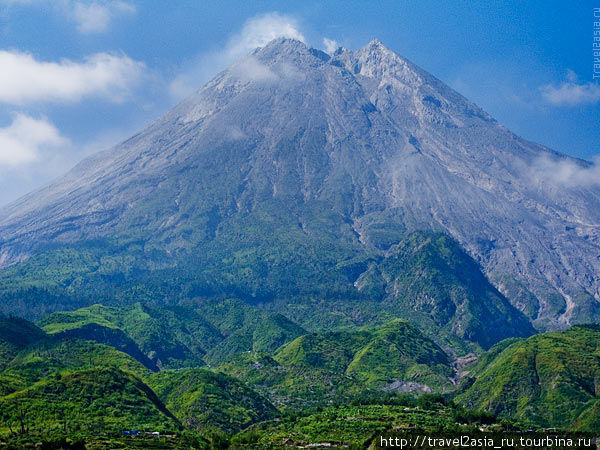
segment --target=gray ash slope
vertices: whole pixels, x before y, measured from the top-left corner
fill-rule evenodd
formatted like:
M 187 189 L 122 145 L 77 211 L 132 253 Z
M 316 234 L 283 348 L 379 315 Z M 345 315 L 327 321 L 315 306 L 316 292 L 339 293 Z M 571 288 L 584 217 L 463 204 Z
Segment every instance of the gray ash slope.
M 395 251 L 399 241 L 413 230 L 430 230 L 451 235 L 478 264 L 492 284 L 539 329 L 560 328 L 576 322 L 600 321 L 600 188 L 594 187 L 561 186 L 535 174 L 536 161 L 543 158 L 555 161 L 568 160 L 584 168 L 588 163 L 570 158 L 518 137 L 445 84 L 374 40 L 356 52 L 340 49 L 331 56 L 293 40 L 277 39 L 226 69 L 192 96 L 133 137 L 114 148 L 86 159 L 63 177 L 0 211 L 0 275 L 15 280 L 20 266 L 58 247 L 105 238 L 143 242 L 140 261 L 159 251 L 158 261 L 194 261 L 194 255 L 214 254 L 220 246 L 228 248 L 213 261 L 225 261 L 224 253 L 236 256 L 253 243 L 231 244 L 232 235 L 248 238 L 250 218 L 289 210 L 295 230 L 313 240 L 313 250 L 323 242 L 346 245 L 348 259 L 364 253 L 386 256 Z M 385 296 L 401 287 L 371 263 L 364 263 L 351 278 L 355 290 L 383 283 Z M 501 307 L 494 312 L 521 319 L 516 311 L 507 311 L 502 294 L 494 292 Z M 499 317 L 494 326 L 511 328 Z M 255 291 L 257 299 L 272 295 Z

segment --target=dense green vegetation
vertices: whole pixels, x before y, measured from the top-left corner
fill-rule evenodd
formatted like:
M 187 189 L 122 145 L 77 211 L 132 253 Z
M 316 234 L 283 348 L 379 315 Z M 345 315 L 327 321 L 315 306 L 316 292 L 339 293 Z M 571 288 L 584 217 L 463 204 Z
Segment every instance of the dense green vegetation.
M 82 337 L 112 344 L 116 341 L 125 343 L 129 339 L 130 355 L 137 350 L 151 360 L 159 367 L 170 367 L 185 364 L 197 365 L 203 363 L 201 358 L 207 351 L 198 344 L 203 343 L 207 346 L 218 340 L 218 332 L 212 327 L 196 317 L 192 316 L 189 321 L 177 320 L 177 315 L 169 310 L 162 311 L 154 310 L 138 303 L 128 307 L 119 308 L 96 305 L 71 312 L 52 314 L 39 323 L 47 333 Z M 186 317 L 183 313 L 180 318 Z M 96 324 L 94 328 L 89 327 Z
M 343 404 L 364 397 L 376 398 L 378 392 L 358 382 L 356 378 L 342 373 L 304 365 L 282 365 L 266 353 L 245 352 L 239 354 L 233 359 L 215 369 L 226 373 L 246 382 L 250 386 L 267 398 L 282 411 L 309 411 L 319 407 Z
M 308 333 L 281 315 L 256 309 L 239 300 L 225 299 L 162 308 L 137 304 L 126 307 L 92 306 L 70 312 L 54 313 L 41 321 L 42 329 L 20 318 L 1 318 L 0 331 L 4 362 L 0 372 L 0 438 L 15 448 L 34 446 L 36 438 L 60 443 L 68 435 L 74 445 L 79 439 L 96 448 L 130 447 L 149 448 L 271 448 L 287 442 L 297 445 L 324 442 L 362 446 L 380 434 L 419 430 L 432 431 L 470 432 L 482 426 L 500 430 L 516 426 L 565 428 L 591 432 L 599 429 L 600 330 L 599 326 L 576 326 L 566 332 L 503 340 L 477 358 L 457 389 L 454 385 L 458 375 L 455 356 L 442 348 L 410 322 L 397 318 L 381 324 Z M 122 430 L 161 432 L 161 436 L 126 437 Z M 423 393 L 431 391 L 445 392 L 445 397 Z M 173 368 L 166 370 L 163 359 Z M 500 424 L 493 417 L 503 417 Z
M 600 380 L 600 325 L 583 325 L 574 327 L 563 333 L 549 333 L 536 335 L 524 340 L 514 340 L 500 343 L 470 371 L 469 379 L 464 380 L 463 392 L 457 396 L 457 401 L 470 408 L 488 411 L 494 414 L 513 417 L 536 426 L 555 427 L 566 427 L 584 431 L 597 431 L 600 418 L 600 393 L 598 388 Z
M 440 347 L 405 320 L 398 319 L 377 327 L 364 327 L 357 330 L 330 332 L 302 336 L 281 348 L 275 355 L 275 359 L 284 365 L 323 369 L 355 377 L 358 382 L 366 386 L 393 389 L 394 382 L 411 382 L 420 384 L 421 388 L 429 390 L 447 387 L 453 372 L 449 358 Z M 412 390 L 404 383 L 402 389 Z
M 242 382 L 232 377 L 202 369 L 181 369 L 179 370 L 165 370 L 153 375 L 146 379 L 148 384 L 176 417 L 189 428 L 199 430 L 216 429 L 228 432 L 238 431 L 245 428 L 254 423 L 272 419 L 280 413 L 268 400 L 255 392 Z
M 157 436 L 138 435 L 132 438 L 115 433 L 74 434 L 69 442 L 57 437 L 47 441 L 48 448 L 85 448 L 76 446 L 78 441 L 96 449 L 120 448 L 201 449 L 229 448 L 236 449 L 272 449 L 321 444 L 327 446 L 358 449 L 378 440 L 379 436 L 386 436 L 399 433 L 432 433 L 451 432 L 472 433 L 482 426 L 491 432 L 517 428 L 510 422 L 497 423 L 492 416 L 466 411 L 437 397 L 423 396 L 417 400 L 411 397 L 399 397 L 391 401 L 378 404 L 350 404 L 327 408 L 316 412 L 301 415 L 289 414 L 282 417 L 254 424 L 239 433 L 227 434 L 205 431 L 202 435 L 192 431 L 174 432 Z M 22 443 L 18 448 L 24 448 L 27 442 L 32 449 L 41 442 L 25 435 L 13 435 L 7 440 Z
M 218 233 L 188 229 L 190 244 L 170 255 L 143 236 L 128 236 L 84 242 L 65 247 L 48 249 L 0 273 L 0 310 L 38 319 L 53 311 L 74 309 L 98 303 L 131 309 L 131 314 L 140 318 L 134 304 L 143 301 L 142 309 L 152 308 L 168 312 L 164 318 L 143 310 L 161 323 L 171 322 L 171 328 L 177 324 L 175 305 L 187 308 L 190 302 L 209 302 L 208 310 L 214 308 L 214 299 L 236 299 L 285 316 L 309 331 L 379 323 L 400 317 L 416 323 L 424 332 L 465 354 L 478 345 L 487 348 L 505 337 L 531 335 L 533 329 L 525 316 L 514 308 L 487 280 L 476 263 L 447 235 L 429 232 L 407 232 L 388 216 L 374 213 L 360 228 L 366 246 L 356 240 L 356 232 L 341 213 L 325 209 L 319 202 L 307 203 L 296 209 L 284 201 L 268 200 L 251 211 L 228 217 L 214 211 L 209 215 L 219 221 Z M 174 339 L 163 343 L 182 354 L 158 357 L 165 367 L 181 367 L 181 359 L 195 358 L 212 364 L 220 363 L 221 350 L 205 358 L 207 348 L 194 346 L 177 331 Z M 223 344 L 225 353 L 234 352 L 241 346 L 247 348 L 254 332 L 245 328 L 233 340 Z M 207 343 L 218 338 L 202 311 L 194 321 Z M 289 324 L 282 326 L 283 317 L 271 316 L 272 325 L 289 333 Z M 268 346 L 282 343 L 276 335 Z M 212 218 L 198 222 L 210 224 Z M 115 325 L 101 313 L 102 319 Z
M 40 340 L 46 337 L 46 334 L 31 322 L 17 318 L 6 318 L 0 317 L 0 370 L 16 356 L 17 352 L 32 343 Z
M 393 247 L 391 253 L 382 263 L 379 268 L 382 278 L 393 280 L 394 294 L 387 297 L 385 303 L 392 303 L 394 308 L 402 308 L 427 314 L 437 326 L 452 331 L 455 335 L 472 342 L 476 342 L 486 349 L 504 338 L 514 336 L 527 336 L 534 333 L 534 329 L 525 317 L 511 306 L 506 300 L 489 282 L 479 269 L 479 265 L 462 250 L 458 243 L 446 235 L 427 232 L 416 232 L 408 234 L 398 245 Z
M 414 400 L 401 398 L 397 401 L 390 404 L 361 404 L 333 407 L 302 417 L 293 416 L 284 420 L 256 425 L 232 438 L 232 443 L 245 443 L 251 448 L 278 448 L 292 445 L 297 446 L 319 443 L 327 443 L 343 446 L 352 445 L 356 448 L 365 448 L 380 435 L 386 435 L 392 432 L 407 431 L 432 432 L 436 433 L 453 431 L 472 432 L 482 425 L 494 425 L 493 417 L 482 415 L 469 415 L 451 405 L 445 405 L 433 398 L 431 403 L 425 396 L 419 404 Z M 496 429 L 504 429 L 503 425 L 497 424 Z
M 98 367 L 70 372 L 64 372 L 53 374 L 25 389 L 0 398 L 0 413 L 3 432 L 27 432 L 61 430 L 66 432 L 75 431 L 87 431 L 91 433 L 95 430 L 118 431 L 125 429 L 136 429 L 165 431 L 178 429 L 181 425 L 164 406 L 153 391 L 134 375 L 115 368 Z
M 49 374 L 56 373 L 66 370 L 74 370 L 86 368 L 105 367 L 112 367 L 121 369 L 142 377 L 150 373 L 149 369 L 128 355 L 109 346 L 88 341 L 73 339 L 62 339 L 48 338 L 34 346 L 30 346 L 18 354 L 5 368 L 1 376 L 12 380 L 12 383 L 6 384 L 0 392 L 8 393 L 20 387 L 28 386 L 44 378 Z M 16 387 L 11 389 L 11 385 L 16 383 Z
M 151 368 L 174 368 L 218 364 L 238 352 L 248 350 L 273 351 L 283 344 L 305 333 L 303 329 L 281 315 L 258 310 L 237 299 L 211 299 L 190 304 L 160 308 L 137 303 L 127 307 L 111 307 L 95 305 L 70 312 L 60 312 L 49 315 L 40 322 L 43 329 L 52 335 L 75 337 L 93 340 L 111 345 L 129 354 Z

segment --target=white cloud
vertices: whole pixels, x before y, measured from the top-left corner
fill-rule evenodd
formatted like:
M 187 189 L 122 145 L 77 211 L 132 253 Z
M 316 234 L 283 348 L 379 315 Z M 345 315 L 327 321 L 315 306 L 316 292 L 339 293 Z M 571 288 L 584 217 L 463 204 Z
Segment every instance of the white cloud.
M 600 156 L 596 156 L 593 160 L 593 163 L 589 165 L 577 162 L 572 159 L 551 159 L 548 157 L 543 157 L 536 160 L 533 164 L 531 174 L 534 180 L 548 182 L 566 187 L 584 187 L 600 185 Z
M 333 54 L 339 47 L 339 45 L 337 41 L 330 39 L 325 37 L 323 40 L 323 44 L 326 52 L 329 54 Z
M 39 119 L 35 119 L 22 114 L 17 114 L 14 118 L 11 124 L 4 128 L 0 128 L 0 166 L 7 166 L 12 167 L 33 162 L 40 157 L 40 154 L 44 149 L 67 144 L 68 140 L 62 137 L 57 129 L 49 122 L 45 118 Z
M 89 33 L 102 32 L 106 30 L 111 20 L 122 14 L 135 13 L 136 9 L 134 5 L 122 1 L 88 2 L 74 1 L 76 2 L 66 2 L 64 7 L 73 20 L 76 22 L 78 30 L 83 33 Z
M 232 68 L 232 72 L 235 76 L 245 80 L 264 82 L 274 81 L 278 79 L 278 75 L 267 66 L 263 64 L 256 58 L 252 56 L 249 56 L 244 58 Z
M 561 106 L 575 106 L 583 104 L 593 104 L 600 101 L 600 85 L 592 82 L 580 83 L 576 75 L 573 71 L 569 70 L 567 74 L 567 80 L 558 85 L 554 85 L 550 84 L 542 86 L 540 89 L 542 97 L 548 102 L 554 105 Z
M 285 37 L 299 40 L 305 42 L 305 38 L 299 30 L 298 23 L 293 17 L 273 12 L 249 18 L 245 23 L 240 32 L 233 35 L 228 41 L 224 48 L 214 52 L 200 55 L 192 66 L 180 74 L 170 83 L 169 90 L 174 97 L 181 98 L 192 93 L 217 72 L 241 57 L 246 55 L 256 48 L 264 46 L 272 40 L 281 37 Z M 269 77 L 268 68 L 250 67 L 252 76 L 257 76 L 264 79 Z
M 230 39 L 226 48 L 227 57 L 231 61 L 247 54 L 255 48 L 264 46 L 272 40 L 280 37 L 284 37 L 294 39 L 305 42 L 305 38 L 299 30 L 297 23 L 292 17 L 274 12 L 254 17 L 246 21 L 240 33 L 236 34 Z
M 128 95 L 132 86 L 140 77 L 144 68 L 144 64 L 133 60 L 124 55 L 118 56 L 105 53 L 94 54 L 79 63 L 64 59 L 59 62 L 46 62 L 36 60 L 31 54 L 0 50 L 0 103 L 20 105 L 38 101 L 77 101 L 86 96 L 97 96 L 118 102 Z
M 64 16 L 75 23 L 78 31 L 85 34 L 103 32 L 107 30 L 111 22 L 118 17 L 136 12 L 136 8 L 133 4 L 120 0 L 0 0 L 0 5 L 13 6 L 50 5 L 54 12 Z

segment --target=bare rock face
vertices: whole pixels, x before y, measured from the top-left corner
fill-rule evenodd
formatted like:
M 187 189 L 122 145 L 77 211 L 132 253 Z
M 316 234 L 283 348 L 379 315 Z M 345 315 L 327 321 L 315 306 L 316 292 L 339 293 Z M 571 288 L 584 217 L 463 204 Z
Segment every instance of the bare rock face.
M 482 110 L 431 75 L 375 41 L 354 52 L 340 48 L 331 56 L 293 40 L 277 39 L 230 66 L 192 96 L 134 136 L 114 148 L 86 159 L 61 178 L 0 211 L 0 265 L 4 270 L 50 248 L 105 237 L 140 237 L 173 256 L 214 246 L 227 223 L 234 223 L 276 199 L 297 213 L 310 204 L 341 216 L 350 234 L 334 229 L 328 231 L 336 240 L 346 240 L 352 251 L 387 254 L 396 242 L 382 243 L 374 239 L 376 229 L 431 230 L 451 235 L 481 267 L 492 284 L 539 329 L 561 328 L 577 322 L 600 321 L 600 186 L 554 177 L 551 169 L 567 164 L 584 171 L 589 163 L 564 156 L 514 135 Z M 299 212 L 297 227 L 307 235 L 319 236 Z

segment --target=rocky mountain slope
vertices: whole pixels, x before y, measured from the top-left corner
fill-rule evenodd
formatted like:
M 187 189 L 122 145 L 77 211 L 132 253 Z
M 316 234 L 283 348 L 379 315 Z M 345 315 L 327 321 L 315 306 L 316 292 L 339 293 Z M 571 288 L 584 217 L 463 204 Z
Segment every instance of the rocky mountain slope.
M 399 286 L 378 274 L 377 264 L 394 252 L 408 231 L 430 230 L 452 236 L 480 266 L 497 289 L 539 329 L 560 328 L 576 322 L 600 321 L 600 188 L 574 184 L 562 185 L 541 169 L 540 161 L 567 161 L 583 168 L 588 165 L 517 137 L 445 84 L 374 40 L 356 52 L 340 49 L 331 56 L 293 40 L 278 39 L 240 60 L 144 130 L 114 148 L 86 159 L 63 177 L 0 211 L 0 291 L 5 305 L 33 310 L 32 298 L 44 298 L 57 309 L 93 303 L 91 296 L 100 295 L 120 303 L 131 303 L 145 298 L 168 299 L 163 280 L 188 280 L 181 298 L 227 293 L 266 306 L 285 298 L 286 305 L 320 299 L 333 306 L 343 298 L 360 300 L 369 297 L 359 281 L 374 272 L 373 284 L 389 299 Z M 503 305 L 490 320 L 502 329 L 500 315 L 520 316 Z M 505 336 L 530 334 L 526 319 L 519 330 L 508 324 Z

